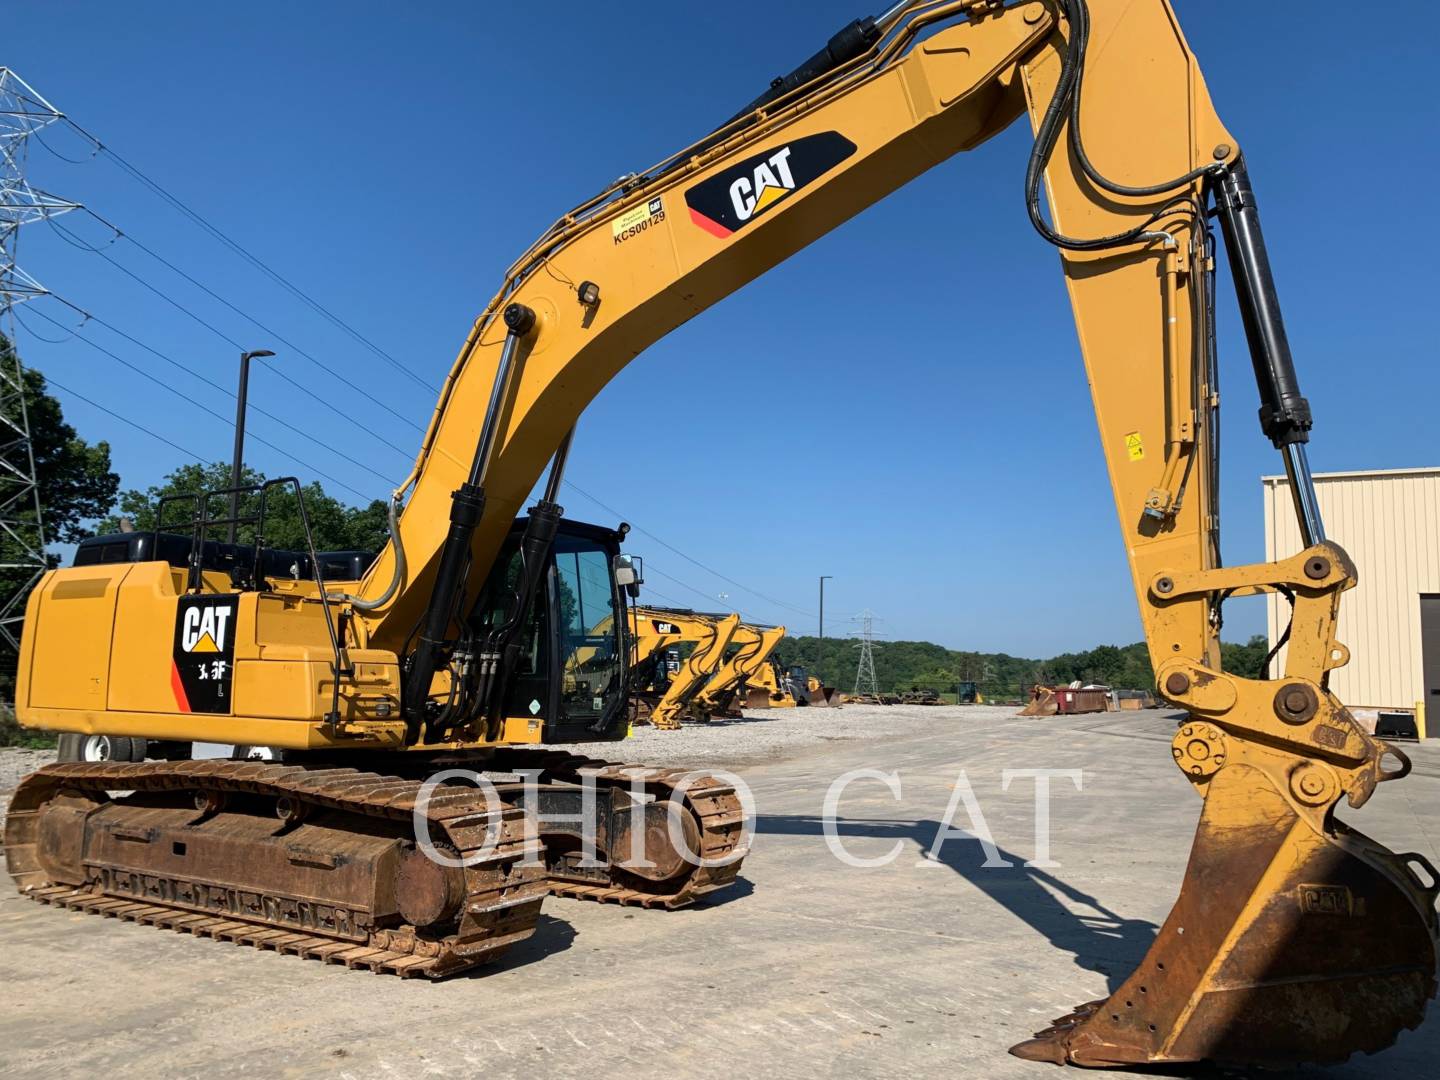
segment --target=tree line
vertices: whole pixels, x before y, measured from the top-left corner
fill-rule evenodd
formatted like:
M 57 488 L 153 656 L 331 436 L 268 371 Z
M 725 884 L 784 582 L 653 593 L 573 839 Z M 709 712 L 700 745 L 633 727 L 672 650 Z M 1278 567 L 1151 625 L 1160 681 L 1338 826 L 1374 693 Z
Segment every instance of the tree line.
M 947 694 L 962 682 L 974 682 L 987 699 L 1004 700 L 1022 697 L 1032 685 L 1064 685 L 1076 681 L 1106 685 L 1119 689 L 1154 689 L 1154 675 L 1146 644 L 1139 642 L 1123 646 L 1101 645 L 1087 651 L 1066 653 L 1046 659 L 1018 657 L 1003 653 L 955 650 L 927 641 L 873 642 L 873 654 L 878 688 L 883 692 L 899 692 L 915 688 L 930 688 Z M 801 636 L 784 638 L 774 655 L 782 665 L 803 665 L 828 684 L 848 692 L 854 687 L 858 662 L 858 643 L 850 639 Z M 1269 648 L 1265 636 L 1257 634 L 1244 643 L 1222 643 L 1222 667 L 1230 673 L 1251 678 L 1259 677 Z

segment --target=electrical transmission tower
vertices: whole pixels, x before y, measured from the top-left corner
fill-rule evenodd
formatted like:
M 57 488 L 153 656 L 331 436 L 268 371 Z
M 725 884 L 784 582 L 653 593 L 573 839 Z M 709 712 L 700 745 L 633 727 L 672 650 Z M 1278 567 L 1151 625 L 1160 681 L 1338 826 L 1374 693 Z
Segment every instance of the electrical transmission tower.
M 25 598 L 47 566 L 41 504 L 24 390 L 24 373 L 15 344 L 13 308 L 47 291 L 16 264 L 19 228 L 77 208 L 77 204 L 55 198 L 30 186 L 26 178 L 27 144 L 31 135 L 64 117 L 10 69 L 0 66 L 0 332 L 11 346 L 0 359 L 0 642 L 17 650 Z
M 874 625 L 875 618 L 870 610 L 866 609 L 855 618 L 862 623 L 861 635 L 857 647 L 860 651 L 854 694 L 857 698 L 862 695 L 879 696 L 873 657 Z

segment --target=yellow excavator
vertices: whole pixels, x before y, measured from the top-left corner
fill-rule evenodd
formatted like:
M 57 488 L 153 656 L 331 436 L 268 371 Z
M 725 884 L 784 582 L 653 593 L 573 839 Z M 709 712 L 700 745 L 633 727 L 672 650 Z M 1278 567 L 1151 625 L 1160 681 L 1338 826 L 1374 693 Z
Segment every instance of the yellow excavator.
M 1168 0 L 902 0 L 880 15 L 856 20 L 724 124 L 654 167 L 623 178 L 563 216 L 513 264 L 460 350 L 397 506 L 390 542 L 359 582 L 302 581 L 206 568 L 207 499 L 197 498 L 187 563 L 139 562 L 52 570 L 28 601 L 16 696 L 21 723 L 60 732 L 271 747 L 282 761 L 67 762 L 44 767 L 17 787 L 4 828 L 8 869 L 24 894 L 57 904 L 384 970 L 438 976 L 487 960 L 530 932 L 546 891 L 670 907 L 732 879 L 737 865 L 694 867 L 643 813 L 670 796 L 668 774 L 634 797 L 624 770 L 534 745 L 621 737 L 626 690 L 625 591 L 636 579 L 609 539 L 564 531 L 556 498 L 572 429 L 585 406 L 646 346 L 927 170 L 1028 118 L 1034 138 L 1019 198 L 1039 235 L 1056 249 L 1076 320 L 1123 541 L 1161 696 L 1188 714 L 1171 749 L 1184 782 L 1204 801 L 1176 906 L 1135 970 L 1109 998 L 1083 1005 L 1013 1051 L 1024 1058 L 1102 1067 L 1211 1059 L 1234 1064 L 1325 1062 L 1384 1047 L 1420 1020 L 1435 989 L 1439 874 L 1421 854 L 1395 854 L 1335 816 L 1410 771 L 1404 754 L 1367 733 L 1329 688 L 1328 674 L 1350 658 L 1335 632 L 1338 608 L 1358 569 L 1325 533 L 1305 455 L 1312 422 L 1291 355 L 1245 155 L 1218 116 Z M 1215 264 L 1224 249 L 1258 388 L 1261 430 L 1283 458 L 1305 547 L 1274 562 L 1225 567 L 1220 558 Z M 1218 636 L 1226 601 L 1276 591 L 1294 607 L 1284 672 L 1262 680 L 1223 671 Z M 417 778 L 450 761 L 492 770 L 507 801 L 489 809 L 467 788 L 430 802 L 427 819 L 445 847 L 470 852 L 478 830 L 508 836 L 486 862 L 454 870 L 414 850 Z M 547 803 L 572 807 L 601 838 L 599 866 L 586 866 L 560 831 L 544 833 L 545 869 L 520 869 L 526 795 L 503 779 L 538 771 Z M 728 785 L 703 781 L 685 796 L 686 828 L 707 857 L 735 848 L 739 815 Z M 497 161 L 513 160 L 538 133 L 503 124 L 487 128 Z M 589 777 L 606 795 L 586 810 L 575 792 Z M 519 511 L 550 464 L 543 496 L 526 516 Z M 912 313 L 865 311 L 864 318 L 899 321 Z M 957 196 L 957 224 L 975 207 Z
M 711 615 L 674 609 L 637 608 L 631 613 L 636 642 L 637 669 L 646 657 L 652 658 L 649 686 L 641 685 L 638 678 L 631 690 L 638 702 L 636 722 L 648 722 L 660 730 L 679 730 L 691 703 L 709 679 L 721 666 L 732 638 L 740 624 L 739 614 Z M 674 671 L 662 671 L 665 656 L 673 645 L 691 644 L 691 650 Z
M 700 689 L 691 704 L 693 719 L 704 722 L 717 715 L 730 715 L 737 712 L 737 702 L 748 679 L 768 666 L 769 657 L 785 636 L 785 626 L 762 627 L 740 624 L 731 640 L 733 650 L 725 661 Z
M 683 608 L 663 608 L 637 605 L 631 609 L 629 620 L 631 650 L 628 678 L 632 724 L 649 724 L 675 676 L 680 672 L 683 662 L 680 652 L 690 653 L 715 639 L 717 622 L 727 617 L 719 614 L 706 614 Z

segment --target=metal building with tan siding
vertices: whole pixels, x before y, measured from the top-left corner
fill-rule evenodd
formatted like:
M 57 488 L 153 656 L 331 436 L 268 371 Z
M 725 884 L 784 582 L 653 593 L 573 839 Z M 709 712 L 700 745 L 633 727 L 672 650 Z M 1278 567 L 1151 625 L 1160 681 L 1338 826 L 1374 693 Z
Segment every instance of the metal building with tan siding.
M 1422 728 L 1431 738 L 1440 735 L 1440 468 L 1315 474 L 1314 478 L 1326 533 L 1353 557 L 1359 573 L 1359 585 L 1343 595 L 1337 638 L 1351 650 L 1351 663 L 1331 673 L 1331 688 L 1343 702 L 1357 710 L 1420 710 Z M 1293 556 L 1303 548 L 1285 476 L 1263 477 L 1266 554 L 1271 560 Z M 1289 606 L 1282 596 L 1272 595 L 1268 602 L 1268 630 L 1272 647 L 1288 624 Z

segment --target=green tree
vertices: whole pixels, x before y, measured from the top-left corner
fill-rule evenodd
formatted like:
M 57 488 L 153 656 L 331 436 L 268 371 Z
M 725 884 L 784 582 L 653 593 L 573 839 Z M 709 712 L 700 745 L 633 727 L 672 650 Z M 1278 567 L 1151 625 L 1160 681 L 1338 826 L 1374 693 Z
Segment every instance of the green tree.
M 304 506 L 317 550 L 357 550 L 378 551 L 388 538 L 387 505 L 378 499 L 361 508 L 350 507 L 329 495 L 314 481 L 302 487 Z M 230 487 L 230 465 L 222 461 L 208 464 L 188 463 L 173 470 L 159 483 L 144 490 L 128 489 L 120 494 L 115 511 L 98 523 L 97 533 L 119 532 L 124 518 L 140 531 L 155 529 L 160 500 L 168 496 L 190 496 L 200 492 L 224 489 Z M 267 547 L 305 550 L 305 532 L 293 487 L 272 487 L 265 496 L 264 537 Z M 195 511 L 196 501 L 187 498 L 166 504 L 164 527 L 185 532 Z M 211 519 L 228 517 L 228 496 L 214 496 L 206 511 Z M 247 494 L 240 501 L 240 517 L 254 517 L 260 512 L 260 496 Z M 263 475 L 247 467 L 242 470 L 242 485 L 260 484 L 264 479 Z M 256 530 L 252 523 L 238 528 L 238 540 L 252 544 Z
M 1264 661 L 1270 650 L 1268 639 L 1263 635 L 1254 635 L 1245 644 L 1229 643 L 1222 643 L 1222 669 L 1230 674 L 1255 679 L 1264 677 Z
M 46 542 L 51 543 L 72 543 L 89 534 L 85 524 L 105 513 L 113 503 L 120 479 L 111 469 L 110 448 L 108 442 L 87 443 L 64 418 L 61 402 L 47 392 L 46 380 L 37 370 L 25 369 L 23 376 L 24 403 L 28 418 Z M 14 358 L 11 343 L 0 334 L 0 366 L 13 371 Z M 3 538 L 4 561 L 12 561 L 14 540 Z M 27 523 L 33 522 L 33 508 L 19 508 L 15 516 Z M 19 418 L 4 417 L 7 427 Z
M 1048 659 L 1019 658 L 1002 653 L 951 650 L 932 642 L 890 641 L 874 643 L 877 681 L 882 691 L 904 691 L 912 687 L 931 688 L 948 694 L 960 680 L 974 681 L 988 700 L 1014 699 L 1033 683 L 1064 684 L 1076 680 L 1099 683 L 1122 689 L 1153 689 L 1154 677 L 1147 646 L 1142 642 L 1122 646 L 1102 645 L 1088 651 L 1062 654 Z M 788 637 L 776 648 L 775 657 L 783 665 L 804 664 L 830 684 L 846 690 L 854 684 L 857 659 L 854 640 L 826 638 L 822 652 L 817 637 Z M 1246 650 L 1251 647 L 1225 644 L 1227 658 L 1231 649 Z

